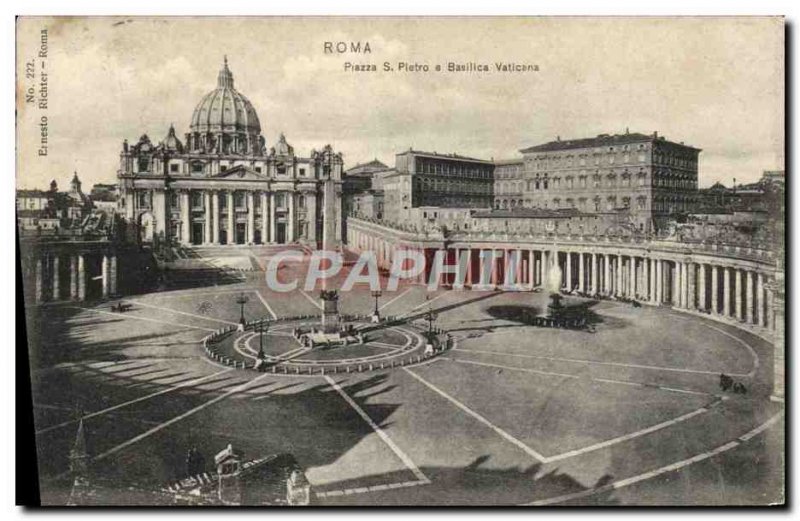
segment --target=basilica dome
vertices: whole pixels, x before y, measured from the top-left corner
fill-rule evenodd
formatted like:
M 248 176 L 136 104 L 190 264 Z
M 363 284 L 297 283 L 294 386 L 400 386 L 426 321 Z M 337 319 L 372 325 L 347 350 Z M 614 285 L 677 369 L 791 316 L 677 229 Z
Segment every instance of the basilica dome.
M 193 112 L 190 125 L 190 132 L 203 133 L 223 134 L 239 133 L 250 135 L 258 135 L 262 132 L 259 119 L 251 102 L 234 88 L 234 82 L 232 74 L 228 67 L 227 58 L 225 58 L 223 68 L 219 72 L 217 88 L 205 95 L 198 104 Z

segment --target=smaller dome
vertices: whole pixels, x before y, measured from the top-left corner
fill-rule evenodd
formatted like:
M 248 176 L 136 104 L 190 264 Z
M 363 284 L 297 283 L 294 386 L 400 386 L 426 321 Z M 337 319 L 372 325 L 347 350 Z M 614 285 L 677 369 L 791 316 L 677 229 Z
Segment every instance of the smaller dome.
M 175 151 L 179 153 L 183 153 L 183 145 L 181 141 L 176 137 L 174 126 L 172 124 L 169 129 L 168 134 L 162 143 L 163 149 L 170 151 Z

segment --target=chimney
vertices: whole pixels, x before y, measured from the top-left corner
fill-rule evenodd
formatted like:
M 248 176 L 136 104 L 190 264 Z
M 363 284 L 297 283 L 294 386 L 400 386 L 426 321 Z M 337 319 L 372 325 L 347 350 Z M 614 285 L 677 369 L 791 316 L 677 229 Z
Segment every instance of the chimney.
M 658 131 L 654 131 L 653 136 L 654 138 L 658 138 Z

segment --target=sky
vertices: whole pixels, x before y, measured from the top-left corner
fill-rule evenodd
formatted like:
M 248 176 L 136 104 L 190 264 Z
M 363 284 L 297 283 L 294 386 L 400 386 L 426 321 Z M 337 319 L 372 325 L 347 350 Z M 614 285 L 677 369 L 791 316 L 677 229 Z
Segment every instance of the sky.
M 268 147 L 283 133 L 301 157 L 329 143 L 344 155 L 345 168 L 376 158 L 392 167 L 395 154 L 409 148 L 500 160 L 519 157 L 519 149 L 549 141 L 626 132 L 652 133 L 702 149 L 699 167 L 700 185 L 753 182 L 766 170 L 784 169 L 784 27 L 782 18 L 413 18 L 278 18 L 20 18 L 17 24 L 17 187 L 45 189 L 54 178 L 64 190 L 76 170 L 86 189 L 95 183 L 115 183 L 123 138 L 134 144 L 145 132 L 155 143 L 163 139 L 172 123 L 182 140 L 193 110 L 204 94 L 212 90 L 226 54 L 237 88 L 256 108 Z M 485 64 L 494 69 L 495 61 L 537 65 L 538 72 L 486 73 L 435 72 L 434 67 L 450 62 Z M 327 42 L 369 42 L 371 53 L 324 53 Z M 47 74 L 47 110 L 25 101 L 24 93 L 31 88 L 39 96 L 42 60 Z M 399 72 L 397 62 L 428 64 L 430 72 Z M 345 72 L 346 62 L 377 65 L 378 72 Z M 48 155 L 39 156 L 42 117 L 47 117 Z M 47 56 L 39 59 L 42 29 L 47 27 Z M 25 77 L 28 62 L 34 62 L 33 79 Z M 380 70 L 387 61 L 394 71 Z

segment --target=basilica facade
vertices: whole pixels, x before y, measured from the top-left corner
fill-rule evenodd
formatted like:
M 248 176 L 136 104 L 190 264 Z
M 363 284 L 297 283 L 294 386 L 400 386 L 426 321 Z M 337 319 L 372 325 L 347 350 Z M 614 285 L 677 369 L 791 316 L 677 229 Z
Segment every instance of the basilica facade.
M 316 247 L 334 247 L 341 242 L 342 218 L 341 196 L 343 158 L 328 145 L 319 150 L 312 150 L 308 157 L 298 157 L 282 133 L 273 147 L 267 147 L 259 118 L 251 102 L 234 87 L 234 80 L 226 59 L 218 77 L 217 86 L 200 100 L 192 114 L 189 129 L 182 142 L 171 125 L 162 141 L 155 143 L 145 134 L 135 144 L 123 143 L 118 174 L 120 193 L 120 209 L 129 221 L 137 224 L 143 242 L 151 241 L 156 237 L 186 245 L 225 245 L 301 243 Z

